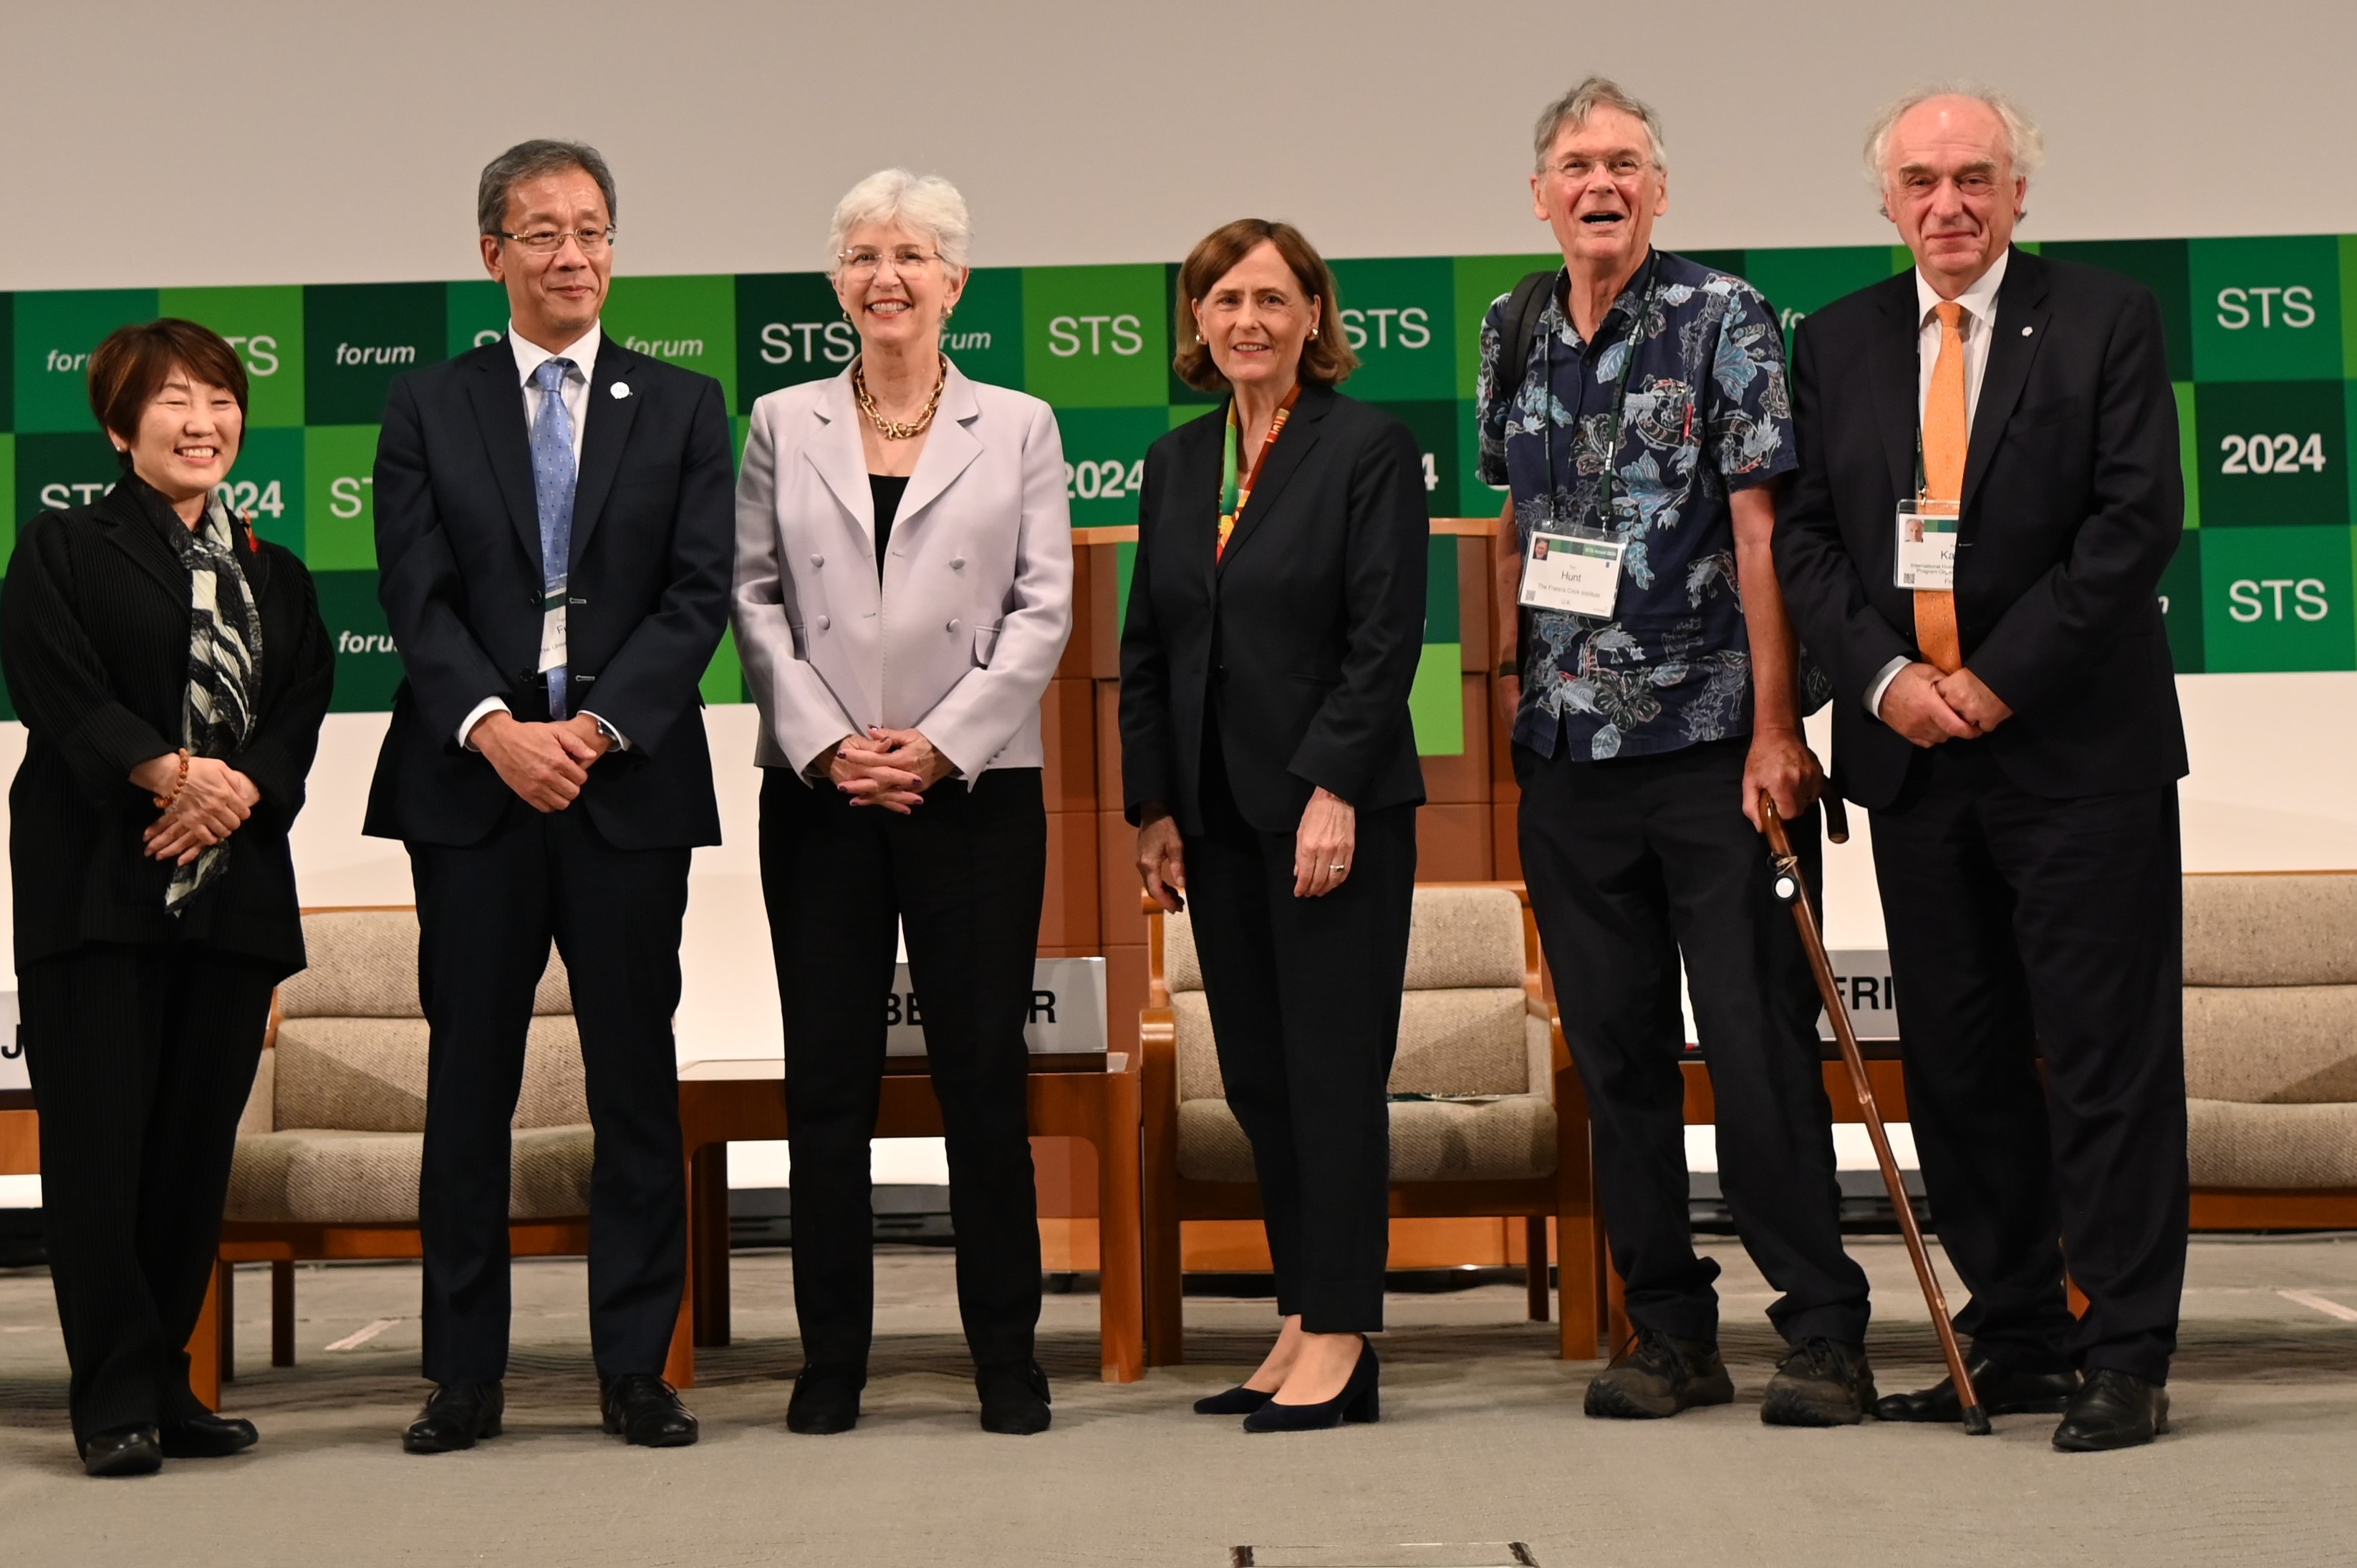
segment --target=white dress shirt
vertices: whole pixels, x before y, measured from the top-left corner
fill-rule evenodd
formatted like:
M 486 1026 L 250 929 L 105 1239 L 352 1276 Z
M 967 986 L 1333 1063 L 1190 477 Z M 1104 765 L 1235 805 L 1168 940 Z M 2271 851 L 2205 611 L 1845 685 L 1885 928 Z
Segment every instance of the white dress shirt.
M 602 336 L 602 324 L 594 322 L 583 336 L 560 351 L 551 351 L 521 337 L 511 319 L 506 337 L 516 360 L 528 431 L 535 426 L 545 395 L 533 380 L 540 366 L 551 359 L 565 358 L 575 367 L 565 374 L 560 394 L 569 419 L 574 466 L 577 476 L 582 451 L 589 391 Z M 459 742 L 468 749 L 475 749 L 469 737 L 476 725 L 491 711 L 510 711 L 502 696 L 488 697 L 467 714 L 459 728 Z M 628 749 L 628 742 L 609 725 L 594 714 L 587 714 L 621 748 Z
M 1961 335 L 1964 360 L 1967 437 L 1985 374 L 1994 333 L 1997 295 L 2007 271 L 2009 249 L 1974 284 L 1953 301 L 1962 306 Z M 1915 278 L 1919 306 L 1919 431 L 1926 409 L 1940 347 L 1941 328 L 1935 309 L 1943 299 L 1917 269 Z M 1900 656 L 1888 663 L 1868 688 L 1865 704 L 1870 716 L 1878 717 L 1881 702 L 1894 678 L 1910 660 Z

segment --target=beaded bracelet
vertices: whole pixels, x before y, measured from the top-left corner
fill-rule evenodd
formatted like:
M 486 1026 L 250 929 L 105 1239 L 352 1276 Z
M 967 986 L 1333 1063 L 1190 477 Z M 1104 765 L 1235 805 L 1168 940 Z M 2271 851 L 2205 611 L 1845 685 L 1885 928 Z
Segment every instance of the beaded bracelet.
M 190 751 L 185 746 L 178 750 L 178 768 L 176 777 L 169 795 L 155 795 L 150 798 L 156 809 L 168 811 L 185 786 L 190 764 Z

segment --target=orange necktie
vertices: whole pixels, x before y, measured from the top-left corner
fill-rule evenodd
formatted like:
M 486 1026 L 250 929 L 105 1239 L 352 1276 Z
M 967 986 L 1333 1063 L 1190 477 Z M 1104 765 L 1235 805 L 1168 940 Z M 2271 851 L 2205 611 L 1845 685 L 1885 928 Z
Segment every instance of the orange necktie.
M 1961 333 L 1962 306 L 1946 300 L 1933 307 L 1942 332 L 1922 420 L 1925 499 L 1954 501 L 1961 499 L 1968 441 L 1964 350 Z M 1954 672 L 1963 663 L 1953 592 L 1918 589 L 1913 593 L 1913 615 L 1918 645 L 1926 659 L 1943 672 Z

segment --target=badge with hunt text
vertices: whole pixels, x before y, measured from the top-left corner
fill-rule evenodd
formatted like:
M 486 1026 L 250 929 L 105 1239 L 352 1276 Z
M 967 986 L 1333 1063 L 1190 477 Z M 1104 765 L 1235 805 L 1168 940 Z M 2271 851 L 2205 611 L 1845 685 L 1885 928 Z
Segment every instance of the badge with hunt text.
M 1519 603 L 1524 607 L 1607 618 L 1612 614 L 1627 542 L 1596 533 L 1534 532 L 1524 560 Z

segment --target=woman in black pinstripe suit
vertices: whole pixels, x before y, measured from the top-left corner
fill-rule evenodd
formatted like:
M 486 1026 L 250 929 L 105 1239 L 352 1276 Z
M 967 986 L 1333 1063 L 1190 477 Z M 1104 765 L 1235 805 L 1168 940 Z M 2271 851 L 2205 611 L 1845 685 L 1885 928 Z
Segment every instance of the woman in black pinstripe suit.
M 117 330 L 91 357 L 91 405 L 121 455 L 124 478 L 92 506 L 39 514 L 24 526 L 0 590 L 0 662 L 29 745 L 13 787 L 10 850 L 22 1038 L 39 1112 L 46 1241 L 71 1372 L 70 1415 L 87 1471 L 99 1476 L 144 1475 L 171 1457 L 233 1454 L 256 1441 L 251 1423 L 218 1418 L 190 1392 L 185 1348 L 198 1320 L 217 1242 L 240 1112 L 252 1085 L 273 985 L 305 963 L 288 843 L 330 693 L 333 660 L 308 574 L 292 552 L 263 542 L 217 498 L 243 436 L 246 373 L 231 345 L 200 325 L 168 319 Z

